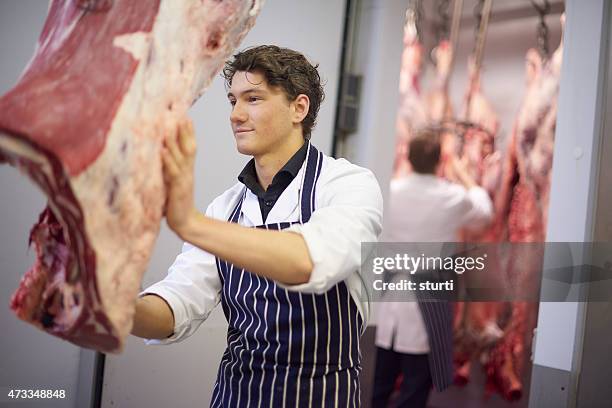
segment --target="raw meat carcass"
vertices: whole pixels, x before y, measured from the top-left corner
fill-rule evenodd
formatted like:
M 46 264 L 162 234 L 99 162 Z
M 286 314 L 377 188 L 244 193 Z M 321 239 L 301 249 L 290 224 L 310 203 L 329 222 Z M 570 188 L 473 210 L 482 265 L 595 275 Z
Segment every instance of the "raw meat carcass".
M 453 119 L 453 110 L 448 90 L 449 84 L 450 73 L 453 57 L 453 51 L 451 43 L 447 40 L 442 40 L 434 50 L 436 70 L 433 89 L 427 95 L 426 99 L 427 119 L 428 123 L 433 124 L 447 121 Z
M 544 241 L 550 183 L 555 128 L 562 53 L 562 45 L 560 45 L 551 58 L 542 68 L 540 73 L 534 80 L 534 84 L 528 99 L 518 115 L 513 140 L 510 145 L 515 161 L 514 170 L 515 176 L 511 178 L 515 182 L 509 210 L 509 240 L 515 242 L 540 242 Z M 507 171 L 510 175 L 514 171 L 510 167 Z
M 497 307 L 510 314 L 508 327 L 505 327 L 505 334 L 485 358 L 485 371 L 487 375 L 487 391 L 492 392 L 498 392 L 508 400 L 518 400 L 522 395 L 523 386 L 520 377 L 524 363 L 524 354 L 527 340 L 518 334 L 525 333 L 530 325 L 527 305 L 523 302 L 512 303 L 499 303 Z M 520 125 L 520 120 L 516 120 L 509 141 L 504 159 L 500 188 L 494 202 L 499 239 L 507 239 L 508 215 L 508 207 L 511 203 L 514 183 L 516 182 L 516 151 L 515 147 L 517 130 Z M 541 57 L 536 50 L 530 49 L 526 56 L 526 91 L 519 112 L 519 119 L 532 109 L 530 105 L 535 101 L 534 97 L 538 90 L 538 86 L 542 65 Z M 525 208 L 524 216 L 530 217 L 535 209 Z M 512 255 L 509 259 L 508 269 L 514 269 Z M 519 285 L 516 279 L 511 285 Z M 536 223 L 540 223 L 542 219 L 536 218 Z M 534 225 L 533 231 L 541 229 Z M 519 254 L 512 254 L 523 259 Z
M 466 128 L 462 133 L 462 141 L 455 139 L 458 147 L 456 153 L 466 159 L 468 170 L 473 179 L 485 189 L 494 200 L 500 173 L 500 153 L 495 151 L 495 138 L 499 129 L 499 119 L 491 104 L 481 90 L 480 81 L 480 71 L 471 58 L 467 69 L 470 75 L 469 86 L 465 99 L 463 115 Z M 472 358 L 481 356 L 502 337 L 503 333 L 497 322 L 502 309 L 496 302 L 471 302 L 455 304 L 454 330 L 455 344 L 455 383 L 462 385 L 468 383 Z M 500 222 L 498 214 L 494 214 L 493 222 L 488 226 L 474 230 L 466 229 L 462 234 L 462 240 L 466 242 L 496 242 L 499 238 L 499 228 Z M 489 251 L 487 263 L 491 269 L 499 269 L 499 254 Z
M 439 126 L 452 119 L 453 111 L 448 90 L 449 78 L 452 61 L 452 46 L 448 40 L 442 40 L 434 50 L 436 62 L 436 72 L 432 90 L 423 98 L 420 87 L 423 46 L 419 43 L 416 32 L 409 23 L 405 26 L 404 47 L 400 77 L 400 103 L 398 111 L 396 127 L 396 141 L 394 170 L 393 177 L 399 177 L 410 173 L 410 165 L 407 159 L 408 146 L 415 132 L 427 126 Z M 447 158 L 454 149 L 453 141 L 449 134 L 445 133 L 441 141 L 442 149 L 440 169 L 444 167 Z
M 540 243 L 545 241 L 545 234 L 549 193 L 560 75 L 563 47 L 561 43 L 550 60 L 543 64 L 535 50 L 530 50 L 527 55 L 528 89 L 517 117 L 509 144 L 503 171 L 502 194 L 496 208 L 508 221 L 507 239 L 514 243 Z M 531 342 L 531 333 L 536 324 L 537 304 L 525 302 L 513 302 L 510 324 L 505 330 L 506 335 L 491 352 L 489 361 L 486 366 L 489 388 L 499 392 L 506 398 L 511 400 L 520 397 L 523 388 L 519 381 Z M 510 255 L 507 270 L 508 279 L 512 287 L 530 289 L 538 286 L 541 278 L 540 273 L 542 265 L 543 247 L 539 245 L 512 245 L 513 251 Z
M 468 125 L 463 136 L 463 141 L 459 154 L 463 157 L 467 157 L 468 169 L 471 175 L 478 184 L 482 184 L 484 175 L 491 173 L 490 166 L 495 164 L 486 160 L 494 153 L 495 147 L 495 138 L 499 129 L 499 119 L 491 104 L 483 93 L 481 87 L 481 72 L 470 59 L 469 67 L 470 85 L 465 98 L 465 104 L 462 116 Z M 481 240 L 474 237 L 470 237 L 475 242 Z
M 52 0 L 34 55 L 15 87 L 0 99 L 0 160 L 17 167 L 34 181 L 48 197 L 48 205 L 31 231 L 30 240 L 36 247 L 37 261 L 25 275 L 12 299 L 11 307 L 20 318 L 49 333 L 81 346 L 108 352 L 120 352 L 131 329 L 136 296 L 159 229 L 165 197 L 160 151 L 164 136 L 174 134 L 177 124 L 185 118 L 189 107 L 200 95 L 254 22 L 262 1 L 224 0 Z
M 432 91 L 427 94 L 426 103 L 427 122 L 433 126 L 440 126 L 444 131 L 440 140 L 441 150 L 440 164 L 438 168 L 438 175 L 442 177 L 447 176 L 449 172 L 446 167 L 450 165 L 450 159 L 456 155 L 457 143 L 451 124 L 454 114 L 449 92 L 449 82 L 453 59 L 453 48 L 449 40 L 442 40 L 434 50 L 436 69 L 435 77 Z
M 396 121 L 396 137 L 395 156 L 393 170 L 393 177 L 399 177 L 405 175 L 411 170 L 407 157 L 409 143 L 415 131 L 426 125 L 426 113 L 420 88 L 420 80 L 423 48 L 418 38 L 416 26 L 414 19 L 408 19 L 404 28 L 404 49 L 402 54 L 399 85 L 400 97 L 399 106 Z

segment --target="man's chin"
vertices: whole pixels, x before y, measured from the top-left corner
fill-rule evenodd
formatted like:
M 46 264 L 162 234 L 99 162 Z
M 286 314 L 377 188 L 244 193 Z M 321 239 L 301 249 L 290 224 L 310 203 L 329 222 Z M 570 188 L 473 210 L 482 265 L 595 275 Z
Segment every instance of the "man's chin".
M 247 143 L 242 143 L 238 142 L 237 141 L 236 146 L 238 152 L 244 155 L 254 156 L 255 155 L 257 150 L 252 146 Z
M 242 149 L 238 147 L 237 150 L 240 154 L 251 156 L 253 155 L 251 151 L 247 149 Z

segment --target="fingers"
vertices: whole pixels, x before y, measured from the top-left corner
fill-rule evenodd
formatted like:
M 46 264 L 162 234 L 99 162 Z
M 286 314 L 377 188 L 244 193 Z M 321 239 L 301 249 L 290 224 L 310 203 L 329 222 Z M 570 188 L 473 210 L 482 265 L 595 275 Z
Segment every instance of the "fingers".
M 170 152 L 177 163 L 181 163 L 185 157 L 188 159 L 195 155 L 196 147 L 196 141 L 192 122 L 188 119 L 186 119 L 177 126 L 176 134 L 168 136 L 164 139 L 164 144 Z
M 162 161 L 164 169 L 164 177 L 166 178 L 170 177 L 171 178 L 177 177 L 180 173 L 179 167 L 173 155 L 166 146 L 162 150 Z
M 189 119 L 185 119 L 179 126 L 178 133 L 178 140 L 180 148 L 185 155 L 189 157 L 194 155 L 196 150 L 196 141 L 193 127 L 193 123 Z
M 177 134 L 171 134 L 166 137 L 164 141 L 164 145 L 167 152 L 171 155 L 174 162 L 177 165 L 183 161 L 183 155 L 177 143 Z
M 177 128 L 177 132 L 165 138 L 161 153 L 164 170 L 164 177 L 166 180 L 178 177 L 182 171 L 188 170 L 193 163 L 196 149 L 196 144 L 192 122 L 187 119 L 180 123 Z

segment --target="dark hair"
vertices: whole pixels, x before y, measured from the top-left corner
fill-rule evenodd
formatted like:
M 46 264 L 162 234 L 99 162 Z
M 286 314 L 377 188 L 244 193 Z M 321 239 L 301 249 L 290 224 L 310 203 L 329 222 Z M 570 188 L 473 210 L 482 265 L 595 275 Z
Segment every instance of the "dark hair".
M 300 93 L 307 95 L 310 102 L 308 113 L 301 123 L 304 138 L 309 139 L 313 128 L 316 124 L 316 119 L 320 105 L 324 98 L 324 93 L 320 76 L 317 70 L 318 64 L 313 66 L 301 53 L 289 49 L 271 45 L 263 45 L 249 48 L 234 55 L 232 60 L 226 62 L 222 75 L 225 80 L 227 87 L 231 86 L 233 77 L 237 71 L 253 72 L 257 71 L 263 74 L 268 84 L 273 87 L 281 87 L 289 101 L 294 101 Z
M 440 141 L 442 130 L 437 128 L 426 128 L 418 131 L 415 136 L 410 142 L 409 146 L 408 159 L 411 164 L 414 171 L 418 173 L 427 174 L 434 174 L 440 159 L 441 150 Z

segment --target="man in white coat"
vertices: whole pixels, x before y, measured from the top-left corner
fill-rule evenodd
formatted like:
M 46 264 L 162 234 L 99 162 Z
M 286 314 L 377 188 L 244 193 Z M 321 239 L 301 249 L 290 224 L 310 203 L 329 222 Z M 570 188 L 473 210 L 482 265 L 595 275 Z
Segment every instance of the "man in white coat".
M 436 176 L 440 160 L 440 148 L 441 129 L 428 128 L 419 132 L 411 142 L 409 148 L 409 159 L 413 172 L 391 182 L 388 208 L 383 231 L 384 242 L 422 243 L 441 243 L 457 241 L 458 229 L 465 227 L 478 228 L 486 225 L 492 219 L 492 203 L 486 191 L 477 185 L 469 175 L 464 164 L 456 159 L 451 163 L 458 183 L 452 183 Z M 432 383 L 439 392 L 449 386 L 452 380 L 452 317 L 448 302 L 419 302 L 407 299 L 401 302 L 383 301 L 379 302 L 376 337 L 377 357 L 372 407 L 385 407 L 392 393 L 397 376 L 402 372 L 403 378 L 396 403 L 397 407 L 426 407 Z

